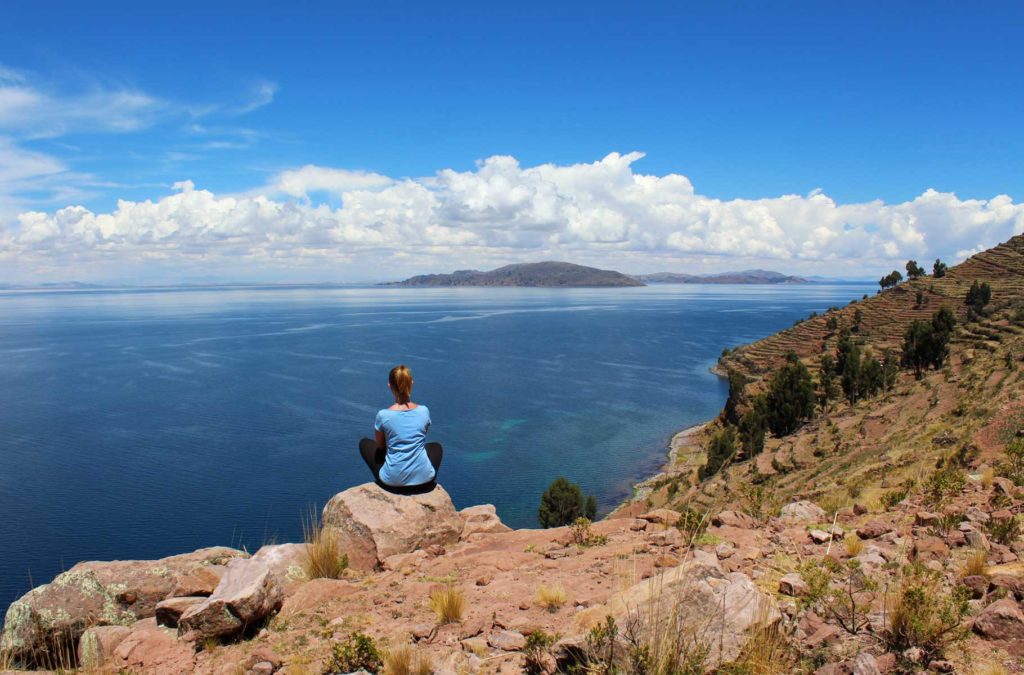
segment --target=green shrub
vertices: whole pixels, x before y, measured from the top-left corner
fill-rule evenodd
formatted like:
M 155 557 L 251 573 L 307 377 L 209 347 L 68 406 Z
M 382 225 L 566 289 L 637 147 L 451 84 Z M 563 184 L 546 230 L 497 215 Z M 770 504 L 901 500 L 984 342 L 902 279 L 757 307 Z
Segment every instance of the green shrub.
M 1020 438 L 1015 438 L 1006 446 L 1006 457 L 998 464 L 998 474 L 1012 481 L 1015 485 L 1024 486 L 1024 439 Z
M 858 634 L 868 623 L 868 617 L 874 598 L 874 591 L 878 589 L 876 582 L 866 574 L 857 560 L 852 559 L 836 567 L 840 577 L 838 584 L 827 589 L 822 600 L 823 610 L 830 616 L 845 630 L 852 635 Z
M 1009 546 L 1020 536 L 1021 532 L 1020 522 L 1016 516 L 1011 518 L 995 519 L 990 520 L 985 526 L 991 540 L 997 543 L 1005 546 Z
M 790 351 L 787 355 L 785 365 L 774 374 L 770 382 L 765 397 L 764 416 L 767 427 L 775 436 L 780 437 L 790 434 L 813 416 L 815 410 L 816 400 L 813 383 L 809 372 L 805 365 L 800 361 L 795 352 Z
M 748 459 L 759 455 L 764 449 L 766 430 L 766 424 L 763 413 L 756 407 L 744 414 L 740 420 L 738 427 L 740 445 L 744 454 Z
M 573 542 L 576 546 L 587 547 L 601 545 L 607 543 L 607 536 L 597 534 L 592 531 L 592 521 L 585 517 L 578 517 L 570 526 L 570 535 Z
M 887 611 L 887 625 L 881 635 L 889 651 L 900 653 L 911 648 L 921 649 L 925 656 L 924 663 L 940 656 L 948 646 L 967 637 L 967 632 L 960 625 L 968 610 L 968 592 L 964 586 L 955 586 L 951 591 L 945 591 L 941 576 L 920 565 L 911 565 L 905 571 L 904 576 Z
M 583 517 L 593 520 L 596 516 L 596 499 L 592 496 L 584 497 L 578 485 L 563 477 L 557 477 L 542 495 L 538 513 L 538 518 L 541 526 L 545 528 L 558 527 L 571 524 L 578 518 Z
M 699 469 L 698 474 L 700 480 L 705 480 L 714 475 L 728 462 L 734 457 L 736 449 L 735 440 L 735 431 L 733 427 L 729 426 L 719 430 L 711 437 L 706 451 L 707 457 L 705 464 Z
M 924 497 L 926 502 L 933 507 L 943 505 L 951 498 L 959 494 L 966 484 L 966 477 L 963 470 L 953 462 L 947 461 L 934 472 L 925 484 L 924 489 Z
M 927 367 L 941 368 L 948 354 L 948 346 L 956 320 L 951 310 L 945 305 L 934 313 L 930 322 L 914 320 L 905 332 L 902 352 L 904 365 L 914 369 L 915 375 L 919 378 Z
M 690 540 L 697 538 L 706 530 L 709 524 L 706 515 L 701 513 L 690 507 L 687 507 L 680 511 L 680 517 L 675 526 Z
M 524 671 L 530 675 L 539 675 L 545 672 L 545 661 L 544 657 L 550 655 L 551 647 L 558 641 L 558 635 L 546 633 L 542 630 L 536 630 L 528 635 L 523 651 L 524 657 Z
M 365 670 L 371 673 L 378 673 L 382 668 L 383 664 L 382 655 L 372 638 L 360 632 L 356 632 L 348 636 L 344 641 L 336 642 L 331 645 L 332 654 L 327 666 L 327 672 L 336 673 L 334 672 L 348 673 L 360 670 Z

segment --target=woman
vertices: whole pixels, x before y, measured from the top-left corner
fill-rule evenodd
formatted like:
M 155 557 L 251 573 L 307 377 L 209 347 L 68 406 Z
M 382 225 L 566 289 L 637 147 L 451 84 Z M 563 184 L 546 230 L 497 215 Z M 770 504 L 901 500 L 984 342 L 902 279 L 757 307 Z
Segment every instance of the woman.
M 431 423 L 428 407 L 411 402 L 413 383 L 411 371 L 404 365 L 398 365 L 389 372 L 388 385 L 394 400 L 394 404 L 378 412 L 374 423 L 375 441 L 368 438 L 361 439 L 359 447 L 361 455 L 371 470 L 378 485 L 393 492 L 408 494 L 431 491 L 435 485 L 436 475 L 441 463 L 443 452 L 442 446 L 437 443 L 425 443 L 425 437 Z

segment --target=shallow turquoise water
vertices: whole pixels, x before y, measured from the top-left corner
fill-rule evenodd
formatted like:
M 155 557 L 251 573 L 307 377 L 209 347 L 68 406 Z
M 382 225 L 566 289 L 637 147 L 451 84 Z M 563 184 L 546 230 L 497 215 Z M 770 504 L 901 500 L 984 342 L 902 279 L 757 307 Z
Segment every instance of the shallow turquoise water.
M 490 502 L 512 526 L 534 526 L 539 493 L 559 474 L 579 482 L 606 510 L 627 495 L 633 482 L 657 470 L 672 432 L 716 415 L 725 398 L 726 384 L 708 372 L 721 350 L 771 333 L 812 312 L 848 302 L 870 289 L 858 285 L 804 285 L 796 286 L 657 286 L 621 289 L 292 289 L 0 294 L 0 584 L 0 612 L 16 596 L 80 560 L 159 557 L 207 545 L 228 544 L 254 549 L 266 541 L 299 541 L 301 513 L 369 477 L 355 450 L 359 437 L 371 434 L 375 410 L 389 404 L 386 371 L 399 361 L 411 365 L 417 382 L 414 399 L 430 406 L 434 425 L 430 436 L 447 448 L 440 479 L 459 507 Z

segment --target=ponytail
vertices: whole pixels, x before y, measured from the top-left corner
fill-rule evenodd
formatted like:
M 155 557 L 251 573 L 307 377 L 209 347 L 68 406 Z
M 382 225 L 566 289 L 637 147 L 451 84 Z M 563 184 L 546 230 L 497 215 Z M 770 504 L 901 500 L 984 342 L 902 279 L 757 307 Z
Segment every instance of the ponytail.
M 413 384 L 411 371 L 404 364 L 394 367 L 389 374 L 389 383 L 399 402 L 405 404 L 410 401 Z

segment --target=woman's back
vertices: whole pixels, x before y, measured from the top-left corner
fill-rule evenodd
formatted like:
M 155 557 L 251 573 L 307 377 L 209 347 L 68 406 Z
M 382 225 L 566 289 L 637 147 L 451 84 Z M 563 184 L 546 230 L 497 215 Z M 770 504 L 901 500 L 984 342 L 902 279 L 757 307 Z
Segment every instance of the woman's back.
M 417 405 L 410 409 L 383 409 L 378 412 L 374 423 L 375 430 L 383 432 L 386 440 L 387 454 L 379 475 L 381 481 L 389 485 L 416 485 L 430 482 L 435 476 L 435 470 L 426 453 L 425 446 L 426 433 L 430 425 L 429 409 L 424 405 Z

